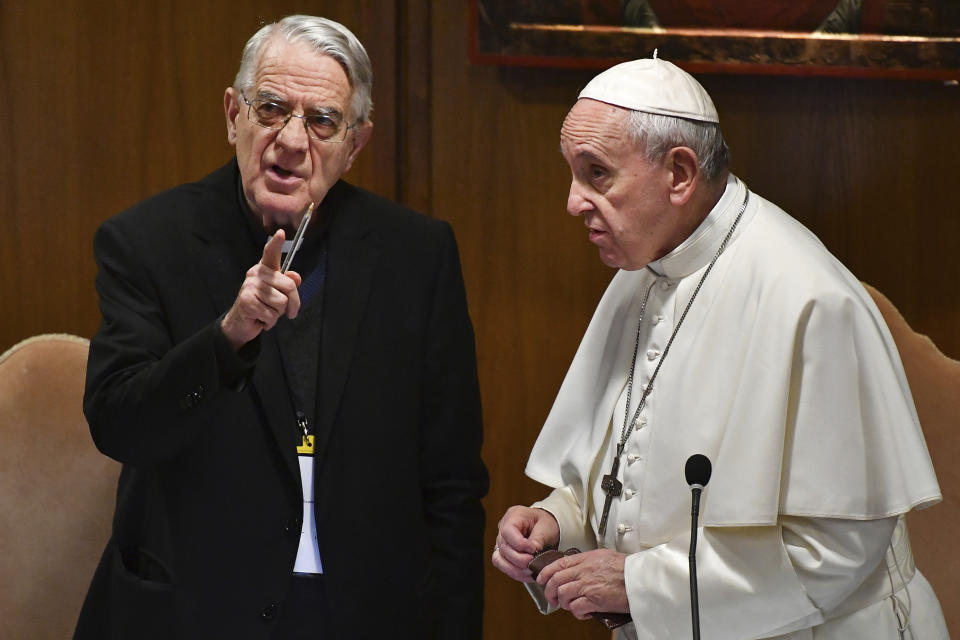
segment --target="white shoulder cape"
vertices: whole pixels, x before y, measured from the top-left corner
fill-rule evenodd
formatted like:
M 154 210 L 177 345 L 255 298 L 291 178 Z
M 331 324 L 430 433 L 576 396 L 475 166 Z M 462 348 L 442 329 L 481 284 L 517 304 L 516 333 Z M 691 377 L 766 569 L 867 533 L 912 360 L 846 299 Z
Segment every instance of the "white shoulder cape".
M 814 235 L 774 205 L 751 193 L 748 206 L 732 239 L 700 291 L 654 384 L 659 421 L 652 434 L 642 498 L 642 516 L 635 529 L 639 539 L 650 546 L 669 540 L 689 526 L 689 489 L 684 478 L 684 462 L 693 453 L 705 453 L 713 463 L 713 475 L 703 497 L 702 524 L 709 526 L 772 525 L 779 514 L 860 519 L 883 518 L 937 502 L 941 496 L 896 347 L 879 312 L 857 279 L 828 252 Z M 580 504 L 586 506 L 597 471 L 606 474 L 609 461 L 596 464 L 607 437 L 619 438 L 621 415 L 614 419 L 615 433 L 609 434 L 614 406 L 626 383 L 643 294 L 656 274 L 646 270 L 617 272 L 598 306 L 528 461 L 526 475 L 551 487 L 571 486 Z M 719 243 L 714 239 L 683 244 L 685 252 L 705 255 L 692 273 L 680 275 L 677 307 L 685 305 Z M 725 233 L 742 201 L 742 194 L 719 217 Z M 737 181 L 740 194 L 747 188 Z

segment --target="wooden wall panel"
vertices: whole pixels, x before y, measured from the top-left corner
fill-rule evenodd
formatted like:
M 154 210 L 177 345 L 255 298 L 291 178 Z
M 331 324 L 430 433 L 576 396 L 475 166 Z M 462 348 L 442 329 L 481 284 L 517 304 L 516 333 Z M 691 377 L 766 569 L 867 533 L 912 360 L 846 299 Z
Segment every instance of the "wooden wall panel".
M 432 212 L 453 224 L 460 246 L 471 312 L 476 330 L 485 426 L 484 458 L 490 470 L 491 489 L 487 502 L 487 546 L 492 551 L 498 519 L 510 504 L 527 504 L 543 496 L 543 488 L 523 476 L 524 463 L 594 307 L 613 272 L 602 265 L 586 239 L 583 223 L 565 214 L 567 169 L 558 152 L 560 123 L 575 94 L 576 82 L 568 72 L 471 66 L 466 60 L 465 2 L 433 4 L 433 157 Z M 485 638 L 610 638 L 597 622 L 578 622 L 564 612 L 546 618 L 537 613 L 523 588 L 488 565 L 485 620 Z
M 291 13 L 315 12 L 344 22 L 366 44 L 374 65 L 375 134 L 348 178 L 387 197 L 396 197 L 396 12 L 393 2 L 331 0 L 266 2 L 261 0 L 194 2 L 179 0 L 160 4 L 70 0 L 8 0 L 0 3 L 0 132 L 6 144 L 0 159 L 0 204 L 6 225 L 0 237 L 0 294 L 4 298 L 0 329 L 0 351 L 26 336 L 59 330 L 90 337 L 100 322 L 93 285 L 92 235 L 99 222 L 157 191 L 204 176 L 233 155 L 226 139 L 222 102 L 223 90 L 233 81 L 244 42 L 262 24 Z
M 880 80 L 805 79 L 709 76 L 702 80 L 714 96 L 734 154 L 734 168 L 760 194 L 772 200 L 812 229 L 858 277 L 875 285 L 888 295 L 917 329 L 930 335 L 945 352 L 960 357 L 960 305 L 956 302 L 960 263 L 956 257 L 960 248 L 960 196 L 955 151 L 960 140 L 960 88 L 935 82 Z
M 564 214 L 569 173 L 558 152 L 559 124 L 592 72 L 471 66 L 466 57 L 466 3 L 425 0 L 214 1 L 199 3 L 176 0 L 156 7 L 111 1 L 0 0 L 0 135 L 7 145 L 0 159 L 0 201 L 6 232 L 0 235 L 0 350 L 28 335 L 52 330 L 91 336 L 99 320 L 93 288 L 92 233 L 100 221 L 158 190 L 200 177 L 229 159 L 221 107 L 222 91 L 234 76 L 243 42 L 261 22 L 293 12 L 323 13 L 350 26 L 367 46 L 375 66 L 375 134 L 348 179 L 451 222 L 457 234 L 477 338 L 486 427 L 485 458 L 492 474 L 486 539 L 491 550 L 496 522 L 508 505 L 535 501 L 545 490 L 522 475 L 526 458 L 597 301 L 613 272 L 601 265 L 580 221 Z M 928 333 L 949 354 L 960 356 L 960 304 L 957 300 L 960 194 L 953 155 L 960 144 L 960 90 L 933 83 L 704 75 L 701 79 L 715 99 L 734 153 L 734 169 L 754 189 L 809 225 L 854 272 L 886 293 L 918 330 Z M 535 613 L 522 588 L 490 569 L 487 578 L 486 638 L 608 638 L 599 625 L 560 614 L 544 618 Z M 918 548 L 919 563 L 934 583 L 953 578 L 937 574 L 933 553 Z M 960 612 L 960 603 L 944 602 L 944 610 Z
M 432 41 L 431 36 L 431 4 L 425 0 L 400 0 L 398 7 L 397 65 L 396 78 L 398 89 L 396 116 L 397 130 L 397 199 L 415 210 L 428 214 L 431 209 L 431 183 L 430 176 L 432 161 L 431 92 Z
M 512 504 L 528 504 L 546 491 L 523 476 L 524 463 L 594 308 L 612 272 L 601 265 L 580 221 L 564 214 L 569 172 L 557 149 L 562 119 L 593 72 L 469 65 L 465 37 L 466 3 L 433 3 L 433 215 L 450 220 L 457 232 L 477 338 L 485 417 L 485 456 L 491 475 L 486 542 L 492 551 L 498 517 Z M 960 357 L 960 304 L 957 293 L 960 270 L 960 193 L 954 156 L 960 145 L 960 89 L 940 83 L 715 75 L 700 78 L 715 99 L 734 158 L 734 170 L 759 194 L 771 200 L 808 225 L 857 276 L 885 291 L 917 329 L 930 334 L 946 353 Z M 607 637 L 590 622 L 579 622 L 562 612 L 545 619 L 536 614 L 522 589 L 490 567 L 487 576 L 486 637 L 564 638 Z M 935 587 L 956 579 L 940 567 L 934 554 L 945 545 L 942 538 L 917 544 L 918 562 Z M 955 632 L 960 628 L 960 602 L 942 602 Z M 956 504 L 913 515 L 918 520 Z

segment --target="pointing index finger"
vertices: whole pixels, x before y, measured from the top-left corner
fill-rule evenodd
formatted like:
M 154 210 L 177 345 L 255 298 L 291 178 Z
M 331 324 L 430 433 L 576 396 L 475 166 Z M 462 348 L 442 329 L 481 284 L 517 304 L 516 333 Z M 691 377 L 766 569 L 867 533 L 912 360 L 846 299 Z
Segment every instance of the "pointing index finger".
M 285 240 L 285 232 L 280 228 L 264 247 L 261 263 L 272 270 L 279 271 L 281 266 L 281 259 L 283 244 Z

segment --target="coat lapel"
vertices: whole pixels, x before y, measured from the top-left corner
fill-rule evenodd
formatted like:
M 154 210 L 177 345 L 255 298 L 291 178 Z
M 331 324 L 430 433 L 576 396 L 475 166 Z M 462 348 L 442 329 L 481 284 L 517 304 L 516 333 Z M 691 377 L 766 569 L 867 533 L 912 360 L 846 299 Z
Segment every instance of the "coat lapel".
M 260 257 L 238 210 L 238 171 L 234 162 L 230 172 L 228 166 L 209 177 L 209 205 L 197 218 L 194 225 L 194 235 L 201 244 L 198 251 L 199 277 L 204 281 L 217 315 L 223 314 L 232 306 L 246 272 Z M 264 416 L 277 442 L 286 467 L 299 488 L 299 464 L 296 458 L 296 427 L 295 418 L 283 371 L 278 342 L 273 332 L 261 333 L 260 354 L 250 382 L 262 405 Z
M 323 306 L 323 321 L 318 382 L 318 406 L 315 460 L 322 461 L 354 355 L 360 329 L 379 257 L 379 252 L 374 241 L 368 212 L 362 210 L 350 197 L 353 187 L 340 183 L 330 191 L 324 204 L 336 212 L 330 223 L 328 242 L 328 263 Z
M 203 280 L 218 315 L 226 312 L 233 303 L 246 271 L 258 258 L 252 245 L 249 231 L 245 226 L 238 208 L 238 171 L 234 162 L 213 174 L 197 187 L 203 188 L 206 205 L 196 215 L 193 231 L 200 244 L 197 251 L 199 270 L 197 276 Z

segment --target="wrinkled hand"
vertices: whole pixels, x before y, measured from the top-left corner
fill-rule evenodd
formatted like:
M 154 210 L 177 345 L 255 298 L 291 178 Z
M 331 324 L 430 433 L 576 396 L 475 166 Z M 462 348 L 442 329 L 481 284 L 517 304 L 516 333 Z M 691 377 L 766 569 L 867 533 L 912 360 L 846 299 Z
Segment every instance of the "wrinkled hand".
M 625 589 L 624 570 L 626 555 L 607 549 L 600 549 L 564 557 L 543 568 L 536 581 L 544 587 L 545 596 L 552 606 L 566 609 L 579 619 L 587 619 L 592 612 L 612 612 L 629 613 L 629 605 Z
M 258 336 L 261 331 L 272 329 L 281 315 L 295 318 L 301 306 L 297 289 L 302 281 L 300 275 L 292 271 L 280 273 L 282 249 L 286 234 L 280 229 L 265 246 L 260 262 L 250 268 L 233 305 L 222 320 L 221 328 L 235 350 Z
M 527 566 L 533 558 L 534 554 L 546 548 L 555 547 L 559 541 L 559 526 L 553 515 L 543 509 L 513 506 L 504 515 L 498 524 L 497 546 L 492 555 L 492 562 L 495 567 L 513 579 L 522 582 L 534 582 L 531 573 Z

